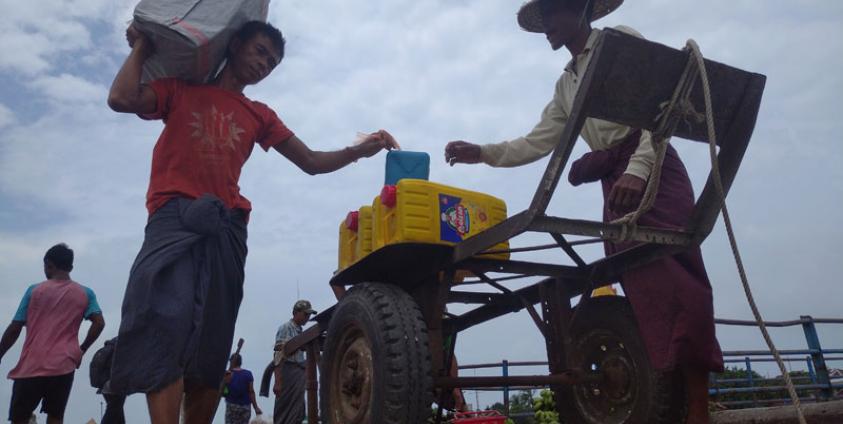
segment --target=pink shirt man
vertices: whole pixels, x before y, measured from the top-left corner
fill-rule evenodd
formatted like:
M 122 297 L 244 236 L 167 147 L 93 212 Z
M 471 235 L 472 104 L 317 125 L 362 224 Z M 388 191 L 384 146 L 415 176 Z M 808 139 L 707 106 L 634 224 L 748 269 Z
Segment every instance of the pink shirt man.
M 64 375 L 74 371 L 81 361 L 82 354 L 78 338 L 78 333 L 82 320 L 102 312 L 92 290 L 71 280 L 47 280 L 41 283 L 35 284 L 27 289 L 13 320 L 24 324 L 27 328 L 25 342 L 17 366 L 10 371 L 8 379 L 16 379 Z

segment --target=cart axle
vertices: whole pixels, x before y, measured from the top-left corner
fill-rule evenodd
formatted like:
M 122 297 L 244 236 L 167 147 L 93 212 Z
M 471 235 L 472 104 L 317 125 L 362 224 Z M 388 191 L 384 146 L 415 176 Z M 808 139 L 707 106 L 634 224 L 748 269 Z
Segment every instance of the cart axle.
M 438 388 L 475 388 L 509 386 L 531 386 L 540 387 L 554 385 L 571 385 L 585 383 L 598 383 L 604 380 L 603 374 L 599 372 L 592 372 L 588 373 L 569 370 L 561 373 L 548 375 L 516 376 L 511 376 L 503 377 L 499 376 L 485 377 L 440 377 L 435 380 L 434 385 Z

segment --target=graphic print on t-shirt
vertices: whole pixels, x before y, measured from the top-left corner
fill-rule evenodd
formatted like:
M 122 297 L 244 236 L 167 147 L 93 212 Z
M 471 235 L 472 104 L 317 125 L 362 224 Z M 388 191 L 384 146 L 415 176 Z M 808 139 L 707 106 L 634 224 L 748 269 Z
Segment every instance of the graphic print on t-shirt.
M 195 119 L 195 121 L 189 124 L 194 130 L 191 137 L 200 139 L 202 146 L 202 150 L 207 151 L 222 149 L 224 147 L 229 147 L 232 151 L 236 150 L 235 142 L 241 142 L 240 135 L 246 131 L 239 127 L 233 118 L 234 113 L 230 112 L 226 114 L 218 111 L 213 104 L 210 109 L 202 112 L 191 112 Z
M 210 85 L 189 85 L 177 79 L 167 78 L 154 81 L 150 84 L 158 99 L 156 113 L 142 116 L 147 119 L 161 119 L 166 123 L 153 151 L 152 165 L 149 188 L 147 194 L 147 209 L 151 215 L 173 197 L 197 198 L 204 194 L 213 194 L 220 198 L 228 208 L 251 210 L 250 201 L 240 194 L 239 179 L 242 168 L 257 143 L 265 150 L 289 139 L 293 134 L 270 108 L 261 103 L 252 101 L 242 94 Z

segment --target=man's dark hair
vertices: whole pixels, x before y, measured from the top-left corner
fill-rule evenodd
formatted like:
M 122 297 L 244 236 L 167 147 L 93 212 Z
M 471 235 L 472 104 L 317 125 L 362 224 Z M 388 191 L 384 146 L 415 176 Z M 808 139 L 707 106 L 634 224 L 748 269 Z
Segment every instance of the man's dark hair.
M 279 63 L 284 56 L 286 40 L 284 38 L 280 30 L 267 22 L 257 21 L 250 21 L 245 24 L 234 34 L 234 38 L 238 39 L 242 42 L 246 42 L 250 40 L 258 34 L 262 34 L 268 37 L 276 48 L 279 54 Z
M 590 22 L 593 15 L 594 5 L 595 0 L 540 0 L 540 8 L 543 13 L 549 13 L 561 10 L 566 10 L 575 14 L 581 14 L 585 8 L 585 21 Z
M 242 365 L 242 358 L 240 354 L 236 353 L 232 354 L 230 359 L 231 365 L 236 367 Z
M 60 243 L 50 248 L 46 253 L 44 257 L 44 262 L 49 262 L 57 268 L 66 271 L 71 271 L 73 267 L 74 253 L 65 243 Z

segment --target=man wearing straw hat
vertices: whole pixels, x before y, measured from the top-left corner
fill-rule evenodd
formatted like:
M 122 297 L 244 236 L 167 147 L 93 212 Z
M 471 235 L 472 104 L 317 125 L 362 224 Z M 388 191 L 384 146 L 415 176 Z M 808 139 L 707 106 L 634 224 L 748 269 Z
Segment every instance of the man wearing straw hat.
M 626 272 L 621 281 L 634 311 L 653 366 L 660 371 L 677 371 L 683 376 L 689 400 L 689 423 L 708 423 L 708 372 L 723 371 L 723 358 L 715 335 L 712 294 L 699 247 Z M 624 0 L 530 0 L 518 11 L 518 24 L 526 31 L 544 34 L 554 51 L 566 46 L 572 57 L 555 86 L 554 96 L 542 113 L 539 123 L 526 136 L 498 143 L 481 145 L 458 141 L 449 142 L 444 150 L 448 163 L 484 163 L 496 167 L 514 167 L 533 162 L 549 154 L 558 143 L 568 119 L 581 79 L 587 68 L 593 47 L 601 35 L 601 30 L 592 28 L 590 23 L 616 10 Z M 604 195 L 604 221 L 610 222 L 635 209 L 639 204 L 655 161 L 650 132 L 606 121 L 590 118 L 585 121 L 581 136 L 593 150 L 573 163 L 568 180 L 575 186 L 583 183 L 601 181 Z M 640 218 L 639 224 L 654 227 L 683 228 L 694 207 L 693 190 L 685 169 L 675 150 L 668 146 L 662 170 L 659 193 L 652 209 Z M 606 254 L 628 249 L 633 243 L 605 243 Z M 616 27 L 621 31 L 640 37 L 639 33 L 627 27 Z

